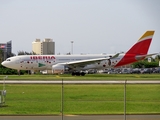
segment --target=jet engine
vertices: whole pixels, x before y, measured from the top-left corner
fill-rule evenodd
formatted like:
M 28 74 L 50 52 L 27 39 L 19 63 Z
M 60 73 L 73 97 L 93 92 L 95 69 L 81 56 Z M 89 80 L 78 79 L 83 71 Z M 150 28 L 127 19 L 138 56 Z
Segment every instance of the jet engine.
M 60 74 L 64 73 L 65 69 L 65 66 L 62 64 L 55 64 L 57 65 L 53 65 L 52 68 L 53 73 L 57 73 Z

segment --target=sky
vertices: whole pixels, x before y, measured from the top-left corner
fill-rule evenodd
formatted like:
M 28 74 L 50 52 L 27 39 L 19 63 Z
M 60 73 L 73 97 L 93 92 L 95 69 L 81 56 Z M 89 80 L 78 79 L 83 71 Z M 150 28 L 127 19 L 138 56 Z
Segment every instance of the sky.
M 43 40 L 46 38 L 51 38 L 55 43 L 55 54 L 64 54 L 72 52 L 72 44 L 73 46 L 73 54 L 79 54 L 83 53 L 88 54 L 94 54 L 109 53 L 107 54 L 122 52 L 126 52 L 142 35 L 145 31 L 150 30 L 156 30 L 148 53 L 160 53 L 160 1 L 158 0 L 0 0 L 0 43 L 5 43 L 8 41 L 12 40 L 12 52 L 16 54 L 20 51 L 32 52 L 32 43 L 36 38 Z

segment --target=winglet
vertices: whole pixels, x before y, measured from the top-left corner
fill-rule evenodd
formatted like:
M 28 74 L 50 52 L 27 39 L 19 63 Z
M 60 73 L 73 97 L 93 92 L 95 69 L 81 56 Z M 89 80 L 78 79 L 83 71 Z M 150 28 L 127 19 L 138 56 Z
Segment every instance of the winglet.
M 115 54 L 114 56 L 110 57 L 110 59 L 117 58 L 118 57 L 120 53 Z

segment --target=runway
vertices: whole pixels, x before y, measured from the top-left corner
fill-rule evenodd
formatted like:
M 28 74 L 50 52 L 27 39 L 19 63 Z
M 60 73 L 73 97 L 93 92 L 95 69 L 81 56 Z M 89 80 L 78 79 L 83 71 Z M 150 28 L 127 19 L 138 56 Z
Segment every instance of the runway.
M 124 83 L 129 84 L 160 84 L 160 81 L 127 81 L 123 80 L 125 81 L 63 81 L 64 84 L 126 84 Z M 6 81 L 2 80 L 4 81 L 0 81 L 0 83 L 11 84 L 62 84 L 62 81 L 42 81 L 34 80 L 36 81 L 22 80 L 4 80 Z
M 62 116 L 0 116 L 0 120 L 124 120 L 124 115 L 76 115 L 72 116 L 64 116 L 62 119 Z M 160 120 L 160 115 L 126 115 L 126 120 Z

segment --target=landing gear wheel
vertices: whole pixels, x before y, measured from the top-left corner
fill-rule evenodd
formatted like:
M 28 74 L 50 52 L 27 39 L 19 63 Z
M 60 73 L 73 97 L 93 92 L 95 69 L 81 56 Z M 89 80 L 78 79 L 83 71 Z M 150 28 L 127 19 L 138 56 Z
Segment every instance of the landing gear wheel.
M 83 72 L 81 72 L 81 76 L 85 76 L 85 73 Z
M 75 76 L 77 74 L 74 72 L 72 72 L 72 76 Z
M 76 72 L 76 76 L 80 76 L 81 75 L 80 72 Z

